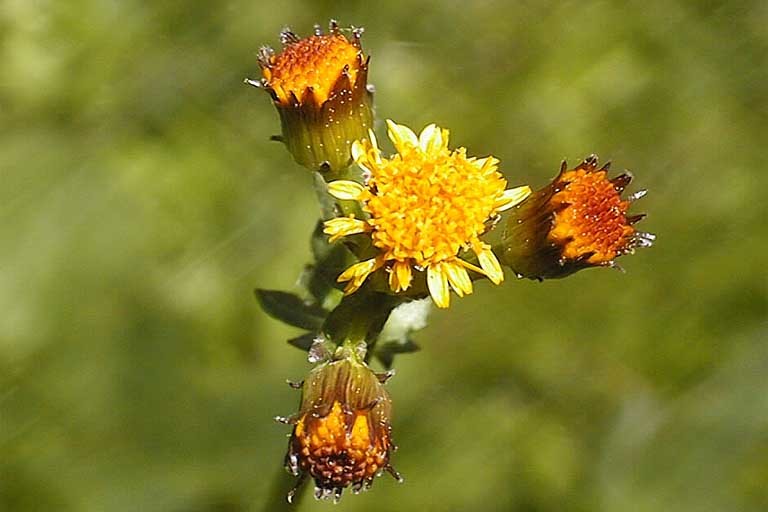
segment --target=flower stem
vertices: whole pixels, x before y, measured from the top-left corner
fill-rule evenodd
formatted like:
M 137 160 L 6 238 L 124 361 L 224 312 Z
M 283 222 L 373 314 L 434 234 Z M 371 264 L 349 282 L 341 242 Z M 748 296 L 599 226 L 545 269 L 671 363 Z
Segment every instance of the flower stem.
M 373 348 L 380 332 L 393 309 L 402 302 L 401 298 L 392 295 L 362 290 L 355 294 L 346 296 L 327 318 L 323 329 L 335 343 L 340 345 L 345 342 L 366 342 L 368 349 L 368 360 L 373 353 Z

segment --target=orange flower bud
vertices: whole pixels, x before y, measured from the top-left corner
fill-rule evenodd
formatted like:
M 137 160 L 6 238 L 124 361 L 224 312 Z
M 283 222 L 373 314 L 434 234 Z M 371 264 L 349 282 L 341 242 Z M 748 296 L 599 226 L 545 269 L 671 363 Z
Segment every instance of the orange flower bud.
M 372 94 L 367 85 L 368 59 L 363 53 L 360 41 L 362 29 L 352 29 L 350 38 L 344 35 L 334 20 L 330 22 L 330 33 L 324 35 L 317 26 L 314 35 L 302 39 L 287 28 L 280 34 L 283 50 L 277 54 L 269 47 L 262 48 L 259 55 L 259 65 L 262 71 L 262 80 L 245 80 L 249 84 L 264 88 L 271 96 L 281 118 L 282 134 L 280 138 L 298 163 L 312 170 L 339 170 L 348 166 L 351 160 L 351 146 L 353 141 L 364 138 L 373 123 Z
M 372 485 L 374 478 L 386 470 L 397 479 L 402 480 L 389 463 L 390 452 L 396 447 L 392 444 L 390 420 L 391 401 L 382 384 L 391 374 L 375 374 L 364 362 L 342 349 L 345 354 L 339 359 L 322 363 L 312 370 L 302 386 L 302 398 L 299 413 L 286 421 L 294 424 L 286 459 L 286 468 L 302 480 L 310 475 L 315 481 L 315 497 L 319 499 L 332 498 L 338 502 L 344 489 L 350 486 L 355 493 L 368 489 Z M 292 490 L 289 500 L 294 496 Z
M 628 172 L 612 179 L 607 178 L 609 163 L 598 169 L 598 158 L 592 154 L 571 171 L 563 161 L 559 175 L 549 185 L 531 195 L 527 200 L 511 210 L 499 253 L 502 263 L 512 268 L 518 276 L 536 279 L 562 278 L 584 268 L 599 266 L 615 266 L 615 258 L 625 254 L 633 253 L 635 248 L 651 246 L 656 237 L 652 234 L 636 231 L 634 224 L 644 218 L 644 214 L 631 215 L 627 213 L 631 203 L 646 194 L 642 190 L 622 200 L 621 194 L 633 178 Z

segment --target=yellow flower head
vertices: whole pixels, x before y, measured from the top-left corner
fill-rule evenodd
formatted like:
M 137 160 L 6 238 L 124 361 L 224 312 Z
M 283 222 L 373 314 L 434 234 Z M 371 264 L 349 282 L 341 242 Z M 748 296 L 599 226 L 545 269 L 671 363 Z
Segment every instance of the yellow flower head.
M 354 293 L 372 273 L 384 267 L 389 273 L 389 286 L 395 293 L 407 290 L 413 281 L 415 271 L 425 271 L 429 292 L 438 307 L 448 307 L 451 288 L 460 296 L 472 293 L 472 282 L 468 270 L 485 276 L 496 285 L 504 279 L 501 267 L 490 246 L 480 239 L 499 212 L 510 208 L 524 200 L 531 192 L 528 186 L 506 190 L 507 182 L 497 170 L 498 160 L 493 157 L 480 158 L 468 157 L 464 148 L 448 150 L 448 131 L 431 124 L 418 135 L 406 127 L 387 120 L 389 136 L 398 152 L 390 158 L 382 158 L 373 132 L 369 132 L 369 139 L 355 142 L 352 147 L 352 156 L 368 177 L 364 186 L 354 181 L 340 180 L 329 183 L 329 192 L 338 199 L 359 201 L 368 218 L 340 217 L 325 222 L 325 233 L 331 235 L 331 241 L 356 233 L 368 233 L 379 255 L 352 265 L 338 277 L 338 282 L 348 282 L 345 293 Z M 475 254 L 477 265 L 466 260 L 466 250 Z

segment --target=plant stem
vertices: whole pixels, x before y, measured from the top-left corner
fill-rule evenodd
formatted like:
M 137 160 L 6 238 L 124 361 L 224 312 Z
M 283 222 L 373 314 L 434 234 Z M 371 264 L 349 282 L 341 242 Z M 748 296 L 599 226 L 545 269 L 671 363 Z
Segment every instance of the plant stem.
M 366 342 L 368 349 L 367 361 L 373 353 L 373 348 L 380 332 L 393 309 L 403 300 L 391 295 L 368 291 L 364 289 L 354 294 L 344 297 L 337 307 L 330 313 L 323 327 L 324 332 L 337 344 L 341 344 L 347 341 L 352 342 Z

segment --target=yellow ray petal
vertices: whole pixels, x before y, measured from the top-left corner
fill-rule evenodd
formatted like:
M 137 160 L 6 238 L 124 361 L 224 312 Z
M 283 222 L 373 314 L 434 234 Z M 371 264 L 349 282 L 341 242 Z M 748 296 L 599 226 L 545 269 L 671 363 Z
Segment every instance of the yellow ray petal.
M 450 297 L 447 276 L 443 269 L 441 264 L 437 264 L 431 265 L 427 268 L 427 282 L 431 297 L 438 308 L 445 308 L 449 307 L 450 301 Z
M 498 285 L 503 281 L 504 277 L 500 264 L 496 256 L 488 246 L 484 246 L 481 250 L 475 249 L 474 250 L 478 258 L 478 262 L 486 275 L 493 283 Z
M 473 289 L 472 282 L 466 269 L 461 265 L 457 263 L 445 263 L 444 265 L 449 283 L 452 289 L 461 297 L 472 293 Z
M 489 174 L 496 171 L 499 163 L 498 159 L 492 156 L 476 159 L 473 163 L 475 167 L 485 174 Z
M 380 155 L 380 150 L 378 145 L 376 136 L 373 130 L 369 128 L 368 131 L 368 139 L 370 142 L 372 150 L 373 149 L 376 156 L 376 162 L 381 164 Z
M 332 243 L 341 238 L 350 235 L 364 232 L 369 229 L 368 223 L 362 220 L 356 219 L 351 215 L 347 217 L 334 218 L 324 222 L 324 234 L 330 235 L 329 242 Z
M 360 288 L 361 284 L 359 284 L 354 280 L 352 280 L 348 282 L 343 291 L 344 295 L 349 295 L 355 292 Z
M 382 265 L 376 258 L 371 259 L 356 263 L 348 268 L 337 278 L 337 282 L 341 282 L 350 281 L 344 291 L 347 294 L 351 294 L 359 288 L 371 273 L 378 269 Z
M 443 148 L 442 133 L 441 129 L 434 124 L 430 124 L 423 129 L 419 136 L 419 145 L 423 152 L 428 154 L 437 152 Z
M 368 129 L 368 138 L 359 141 L 355 141 L 352 146 L 351 151 L 352 156 L 355 163 L 369 173 L 373 173 L 376 167 L 380 165 L 382 161 L 380 151 L 377 144 L 377 140 L 373 131 Z
M 354 141 L 351 148 L 351 152 L 354 162 L 360 167 L 369 173 L 373 172 L 370 165 L 368 161 L 367 154 L 366 141 Z
M 499 212 L 504 211 L 513 207 L 525 200 L 531 193 L 531 190 L 529 186 L 522 186 L 511 189 L 507 189 L 496 201 L 495 206 L 496 211 Z
M 399 125 L 390 120 L 387 120 L 388 134 L 398 152 L 401 153 L 411 148 L 418 147 L 419 145 L 419 140 L 415 133 L 409 128 L 403 125 Z
M 443 148 L 447 149 L 449 142 L 449 131 L 450 130 L 442 128 L 444 129 L 441 129 L 441 136 L 442 144 Z
M 410 286 L 412 279 L 412 268 L 410 263 L 406 261 L 395 261 L 392 266 L 389 278 L 389 283 L 390 289 L 397 293 L 403 291 L 407 290 Z
M 360 200 L 364 198 L 366 189 L 364 186 L 356 182 L 349 180 L 338 180 L 328 183 L 328 190 L 329 194 L 338 199 L 343 200 Z

